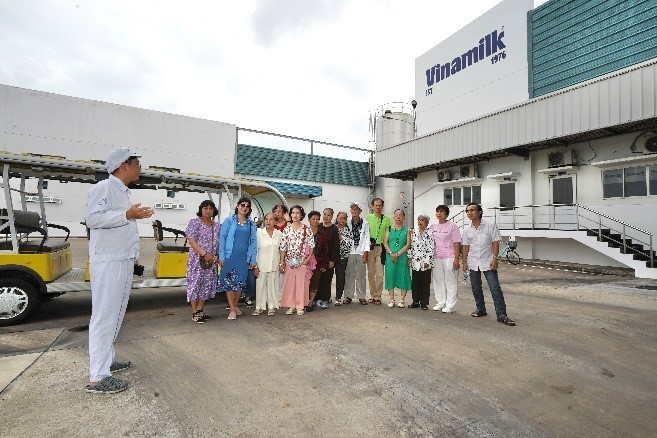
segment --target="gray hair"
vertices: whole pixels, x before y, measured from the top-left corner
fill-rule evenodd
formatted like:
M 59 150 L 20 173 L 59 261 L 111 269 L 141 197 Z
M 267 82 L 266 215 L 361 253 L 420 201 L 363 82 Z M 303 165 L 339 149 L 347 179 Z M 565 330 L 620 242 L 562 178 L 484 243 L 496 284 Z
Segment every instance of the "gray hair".
M 419 214 L 417 218 L 418 220 L 423 219 L 428 225 L 430 220 L 430 219 L 428 215 L 426 214 Z

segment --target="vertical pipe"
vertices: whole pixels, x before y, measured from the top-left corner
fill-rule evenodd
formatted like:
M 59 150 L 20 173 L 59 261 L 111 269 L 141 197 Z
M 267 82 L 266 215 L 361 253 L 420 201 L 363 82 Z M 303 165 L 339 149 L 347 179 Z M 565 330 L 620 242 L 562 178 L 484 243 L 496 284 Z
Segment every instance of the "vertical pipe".
M 598 213 L 598 241 L 602 241 L 601 224 L 601 217 Z
M 622 231 L 623 249 L 623 253 L 626 254 L 627 254 L 626 235 L 626 228 L 625 224 L 623 224 Z
M 655 257 L 653 252 L 652 251 L 652 233 L 650 236 L 650 267 L 653 268 L 655 267 Z

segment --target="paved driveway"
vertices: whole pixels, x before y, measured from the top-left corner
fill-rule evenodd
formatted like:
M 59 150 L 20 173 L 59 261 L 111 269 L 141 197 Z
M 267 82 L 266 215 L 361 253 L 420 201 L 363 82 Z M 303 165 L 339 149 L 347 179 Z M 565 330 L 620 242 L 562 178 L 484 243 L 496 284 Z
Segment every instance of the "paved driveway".
M 0 329 L 0 412 L 0 437 L 117 436 L 364 437 L 489 436 L 653 436 L 657 426 L 657 282 L 503 264 L 500 273 L 509 314 L 519 325 L 510 328 L 496 322 L 490 295 L 486 294 L 490 315 L 479 319 L 468 316 L 475 306 L 468 286 L 460 285 L 456 314 L 446 315 L 439 312 L 355 304 L 318 311 L 302 316 L 246 316 L 228 322 L 225 307 L 213 301 L 205 310 L 214 317 L 204 325 L 193 324 L 181 289 L 133 291 L 127 315 L 117 343 L 118 358 L 132 360 L 135 366 L 120 375 L 132 384 L 126 392 L 114 395 L 93 395 L 83 392 L 88 370 L 86 325 L 91 311 L 89 294 L 68 294 L 45 304 L 37 317 L 25 325 Z

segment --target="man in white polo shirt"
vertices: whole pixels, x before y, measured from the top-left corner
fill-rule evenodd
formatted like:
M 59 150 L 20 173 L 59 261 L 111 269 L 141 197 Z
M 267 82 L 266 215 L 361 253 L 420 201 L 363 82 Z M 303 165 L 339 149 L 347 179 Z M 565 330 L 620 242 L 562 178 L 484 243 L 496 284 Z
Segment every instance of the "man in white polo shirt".
M 483 210 L 478 203 L 469 203 L 466 208 L 467 217 L 471 220 L 471 225 L 463 230 L 462 237 L 463 271 L 469 272 L 473 294 L 477 308 L 470 316 L 475 317 L 481 317 L 487 315 L 484 299 L 481 277 L 483 271 L 492 295 L 498 322 L 511 326 L 516 323 L 507 316 L 503 292 L 500 286 L 497 272 L 500 235 L 499 230 L 496 224 L 482 220 Z
M 124 391 L 128 382 L 112 377 L 112 373 L 131 367 L 131 362 L 118 362 L 114 360 L 115 352 L 113 344 L 120 330 L 125 313 L 131 288 L 135 261 L 139 255 L 139 236 L 136 220 L 150 217 L 154 214 L 151 208 L 131 203 L 128 185 L 139 180 L 141 168 L 138 155 L 123 147 L 111 152 L 106 162 L 109 178 L 94 185 L 89 191 L 87 204 L 86 225 L 90 230 L 89 253 L 89 264 L 92 299 L 92 312 L 89 329 L 90 382 L 85 388 L 85 392 L 109 394 Z

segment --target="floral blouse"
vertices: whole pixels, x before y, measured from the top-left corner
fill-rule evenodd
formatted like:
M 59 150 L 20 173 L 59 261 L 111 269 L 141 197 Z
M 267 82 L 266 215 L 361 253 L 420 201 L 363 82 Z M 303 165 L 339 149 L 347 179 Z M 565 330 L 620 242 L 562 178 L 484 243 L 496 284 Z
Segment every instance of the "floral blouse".
M 353 236 L 349 230 L 348 226 L 345 226 L 341 228 L 338 227 L 338 232 L 340 243 L 340 259 L 347 259 L 349 255 L 352 251 L 354 246 L 354 241 Z
M 432 269 L 435 247 L 435 243 L 432 231 L 427 228 L 421 235 L 419 229 L 415 228 L 411 236 L 411 247 L 409 255 L 412 261 L 412 270 L 417 271 L 422 271 Z M 429 264 L 428 269 L 423 265 Z
M 289 261 L 295 258 L 300 258 L 302 259 L 308 256 L 307 250 L 315 248 L 315 240 L 310 227 L 303 225 L 296 231 L 290 226 L 285 227 L 283 234 L 283 238 L 279 249 L 286 252 L 286 261 Z M 304 240 L 304 231 L 305 233 L 305 241 L 304 245 L 306 248 L 301 248 L 302 243 Z

